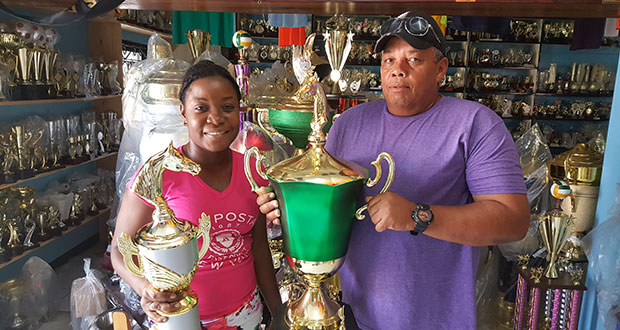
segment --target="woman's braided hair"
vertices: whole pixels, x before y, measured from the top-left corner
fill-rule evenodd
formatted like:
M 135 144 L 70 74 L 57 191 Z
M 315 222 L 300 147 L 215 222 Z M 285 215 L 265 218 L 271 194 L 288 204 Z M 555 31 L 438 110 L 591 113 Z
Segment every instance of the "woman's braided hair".
M 208 60 L 202 60 L 191 66 L 185 73 L 179 93 L 179 99 L 183 104 L 185 100 L 185 95 L 191 84 L 196 80 L 207 77 L 222 77 L 229 81 L 236 92 L 238 102 L 241 98 L 241 94 L 238 86 L 235 80 L 226 69 Z

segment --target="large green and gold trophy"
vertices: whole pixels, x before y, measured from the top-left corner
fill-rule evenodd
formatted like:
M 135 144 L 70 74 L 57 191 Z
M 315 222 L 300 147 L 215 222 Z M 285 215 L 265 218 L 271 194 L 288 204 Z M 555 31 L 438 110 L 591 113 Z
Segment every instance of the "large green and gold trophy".
M 250 172 L 252 156 L 256 157 L 256 168 L 262 177 L 269 180 L 276 193 L 280 207 L 284 246 L 287 262 L 291 268 L 305 281 L 305 292 L 297 299 L 289 302 L 284 316 L 286 325 L 291 329 L 335 330 L 344 328 L 344 309 L 330 297 L 325 281 L 338 271 L 345 259 L 354 218 L 363 219 L 362 213 L 366 205 L 358 209 L 357 204 L 361 197 L 364 186 L 372 187 L 379 182 L 382 172 L 380 162 L 384 159 L 389 163 L 389 171 L 386 182 L 381 192 L 385 192 L 393 182 L 394 164 L 391 155 L 382 152 L 373 164 L 377 174 L 374 179 L 369 180 L 368 171 L 360 165 L 333 157 L 324 148 L 326 137 L 322 130 L 327 121 L 328 106 L 325 94 L 320 84 L 315 82 L 305 92 L 314 98 L 314 109 L 311 124 L 311 132 L 308 137 L 309 147 L 302 154 L 282 161 L 262 172 L 260 164 L 262 157 L 257 148 L 253 147 L 246 152 L 244 161 L 245 173 L 255 192 L 259 189 Z
M 197 176 L 201 169 L 199 165 L 182 155 L 171 143 L 167 149 L 152 156 L 140 170 L 129 189 L 145 200 L 155 206 L 152 222 L 139 229 L 133 241 L 126 233 L 122 233 L 118 240 L 118 245 L 126 266 L 134 275 L 145 278 L 157 290 L 172 292 L 179 292 L 187 288 L 194 276 L 200 259 L 206 254 L 209 245 L 210 217 L 202 213 L 198 227 L 193 226 L 190 222 L 177 219 L 164 198 L 162 192 L 162 178 L 165 170 L 190 173 Z M 182 329 L 201 330 L 196 294 L 188 288 L 186 297 L 180 301 L 181 307 L 177 311 L 170 313 L 158 312 L 168 318 L 167 322 L 158 324 L 158 330 L 177 330 Z M 204 240 L 199 251 L 197 240 L 200 236 Z M 138 261 L 137 266 L 133 259 Z

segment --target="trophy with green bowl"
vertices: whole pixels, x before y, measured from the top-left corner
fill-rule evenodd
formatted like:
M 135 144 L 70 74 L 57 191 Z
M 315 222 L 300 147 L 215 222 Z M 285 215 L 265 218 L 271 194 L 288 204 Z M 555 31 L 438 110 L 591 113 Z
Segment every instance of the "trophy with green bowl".
M 258 121 L 259 125 L 271 135 L 275 133 L 271 128 L 272 127 L 279 133 L 291 140 L 296 149 L 296 155 L 301 154 L 305 150 L 308 145 L 308 136 L 311 132 L 310 123 L 314 116 L 314 98 L 306 93 L 318 80 L 314 68 L 311 64 L 312 48 L 316 34 L 311 34 L 307 38 L 304 46 L 294 46 L 293 50 L 292 63 L 294 73 L 300 85 L 292 95 L 270 98 L 265 97 L 259 98 L 262 102 L 254 107 L 259 111 Z M 323 130 L 326 134 L 331 126 L 332 120 L 334 114 L 329 112 L 328 107 L 327 116 L 328 120 Z M 264 118 L 263 112 L 268 112 L 268 119 Z
M 327 101 L 322 86 L 316 82 L 304 92 L 314 98 L 313 115 L 310 124 L 311 132 L 307 138 L 309 146 L 302 154 L 289 158 L 270 167 L 265 172 L 261 172 L 261 161 L 263 157 L 256 148 L 250 148 L 245 154 L 244 163 L 245 173 L 254 191 L 258 192 L 259 188 L 251 175 L 251 157 L 256 157 L 256 169 L 264 179 L 268 179 L 276 194 L 280 207 L 284 247 L 287 263 L 303 279 L 305 291 L 299 298 L 288 302 L 284 318 L 287 327 L 291 329 L 316 329 L 332 330 L 344 328 L 344 308 L 330 297 L 329 291 L 325 282 L 339 270 L 345 259 L 354 218 L 364 219 L 363 211 L 368 205 L 357 208 L 364 186 L 372 187 L 377 184 L 382 175 L 381 160 L 386 160 L 389 165 L 389 170 L 386 182 L 381 192 L 385 192 L 392 184 L 395 166 L 391 156 L 382 152 L 373 163 L 376 169 L 376 177 L 370 181 L 367 169 L 361 166 L 332 156 L 324 149 L 326 138 L 322 129 L 327 122 Z

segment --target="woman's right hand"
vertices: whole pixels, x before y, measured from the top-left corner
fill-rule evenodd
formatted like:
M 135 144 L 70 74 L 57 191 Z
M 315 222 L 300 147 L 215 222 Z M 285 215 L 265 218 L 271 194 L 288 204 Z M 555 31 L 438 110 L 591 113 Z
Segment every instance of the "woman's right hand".
M 257 203 L 259 207 L 260 212 L 266 215 L 267 221 L 269 223 L 276 224 L 276 225 L 280 224 L 280 218 L 281 214 L 278 208 L 279 206 L 278 202 L 275 198 L 275 193 L 267 188 L 262 186 L 259 191 L 257 199 Z
M 158 323 L 167 322 L 168 318 L 156 312 L 158 311 L 169 312 L 173 312 L 177 310 L 181 307 L 179 301 L 185 297 L 185 291 L 179 292 L 162 292 L 156 289 L 150 284 L 146 283 L 141 294 L 141 305 L 144 311 L 150 319 Z

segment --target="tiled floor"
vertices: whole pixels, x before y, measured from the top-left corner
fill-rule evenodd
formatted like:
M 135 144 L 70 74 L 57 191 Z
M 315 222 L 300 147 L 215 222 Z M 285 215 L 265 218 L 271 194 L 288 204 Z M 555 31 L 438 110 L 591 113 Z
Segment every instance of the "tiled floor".
M 58 310 L 51 320 L 41 324 L 39 329 L 44 330 L 67 330 L 71 329 L 70 323 L 71 319 L 70 314 L 70 293 L 73 280 L 85 276 L 84 271 L 84 258 L 91 258 L 91 268 L 96 269 L 100 268 L 102 258 L 105 250 L 101 243 L 95 243 L 80 252 L 75 253 L 59 265 L 54 268 L 59 280 L 60 292 L 59 298 L 57 306 Z

